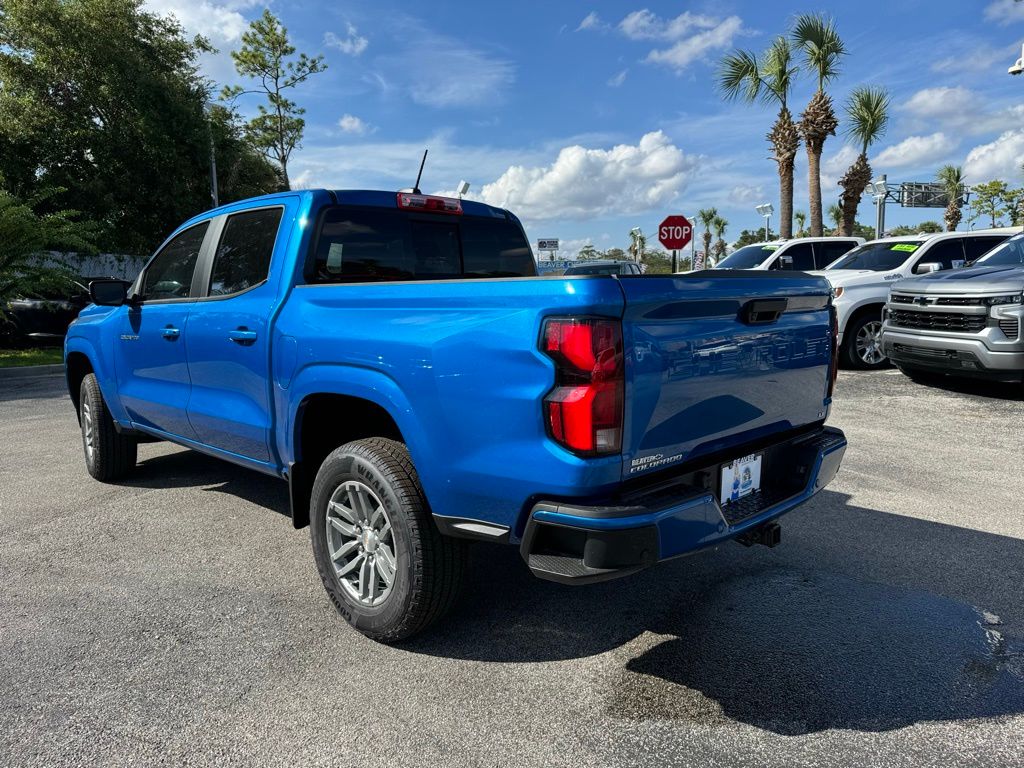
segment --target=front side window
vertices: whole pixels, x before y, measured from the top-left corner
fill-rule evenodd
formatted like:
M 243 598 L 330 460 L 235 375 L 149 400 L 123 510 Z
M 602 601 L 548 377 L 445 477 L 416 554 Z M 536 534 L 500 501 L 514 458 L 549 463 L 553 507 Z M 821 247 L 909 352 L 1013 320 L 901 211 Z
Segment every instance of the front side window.
M 777 264 L 779 268 L 800 271 L 806 271 L 815 269 L 813 250 L 812 243 L 798 243 L 785 250 Z M 783 265 L 781 259 L 788 256 L 792 259 L 792 263 Z
M 177 299 L 189 298 L 192 279 L 203 241 L 209 226 L 209 220 L 189 228 L 172 239 L 153 259 L 146 270 L 142 290 L 143 300 Z
M 815 245 L 818 255 L 817 263 L 819 269 L 824 268 L 842 256 L 857 245 L 856 241 L 834 241 L 830 242 L 820 242 Z
M 925 263 L 937 263 L 941 265 L 943 270 L 958 268 L 964 266 L 965 257 L 961 238 L 951 238 L 937 242 L 922 255 L 918 261 L 918 265 Z
M 978 259 L 1006 239 L 1006 236 L 979 236 L 977 237 L 971 237 L 964 240 L 964 248 L 967 261 L 972 262 Z
M 234 294 L 248 289 L 267 279 L 282 212 L 282 208 L 270 208 L 234 214 L 228 217 L 215 256 L 210 278 L 209 295 L 214 296 Z

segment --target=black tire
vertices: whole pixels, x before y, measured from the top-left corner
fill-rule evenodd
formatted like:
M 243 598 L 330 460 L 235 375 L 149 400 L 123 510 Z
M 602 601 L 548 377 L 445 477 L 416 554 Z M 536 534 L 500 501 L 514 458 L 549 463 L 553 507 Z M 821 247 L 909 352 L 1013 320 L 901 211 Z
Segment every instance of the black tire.
M 110 482 L 124 477 L 135 467 L 137 460 L 137 442 L 135 438 L 118 432 L 105 402 L 94 374 L 90 373 L 85 376 L 80 386 L 79 415 L 87 470 L 94 479 L 104 482 Z
M 423 631 L 445 614 L 455 601 L 461 588 L 467 554 L 466 542 L 441 535 L 434 523 L 414 466 L 405 444 L 385 438 L 369 438 L 348 443 L 333 451 L 322 464 L 315 479 L 310 502 L 311 539 L 317 567 L 326 590 L 339 613 L 356 629 L 371 639 L 386 643 L 397 642 Z M 366 605 L 351 591 L 356 574 L 352 571 L 344 587 L 330 554 L 329 536 L 333 545 L 343 541 L 334 529 L 328 534 L 328 506 L 335 493 L 344 494 L 343 484 L 352 481 L 360 482 L 377 497 L 390 522 L 395 565 L 389 593 L 380 605 Z M 380 572 L 371 572 L 375 587 L 379 584 Z M 352 560 L 365 555 L 362 544 Z M 352 562 L 341 559 L 342 568 Z M 361 574 L 358 588 L 362 592 Z
M 842 361 L 845 367 L 864 370 L 877 370 L 887 367 L 889 363 L 888 358 L 883 357 L 877 362 L 869 362 L 863 359 L 857 350 L 857 342 L 858 336 L 871 323 L 881 323 L 881 310 L 860 312 L 848 322 L 844 334 L 842 354 Z

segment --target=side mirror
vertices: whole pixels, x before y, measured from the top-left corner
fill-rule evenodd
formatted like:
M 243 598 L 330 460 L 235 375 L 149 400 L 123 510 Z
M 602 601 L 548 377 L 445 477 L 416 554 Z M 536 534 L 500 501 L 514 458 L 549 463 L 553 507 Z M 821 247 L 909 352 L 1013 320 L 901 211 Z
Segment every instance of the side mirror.
M 914 274 L 926 274 L 934 272 L 941 271 L 943 268 L 942 264 L 934 262 L 920 263 L 914 269 Z
M 92 302 L 97 305 L 104 306 L 121 306 L 128 302 L 128 293 L 131 283 L 127 281 L 116 279 L 92 280 L 89 285 L 89 295 Z
M 789 255 L 783 255 L 779 256 L 780 268 L 783 269 L 793 269 L 793 257 Z

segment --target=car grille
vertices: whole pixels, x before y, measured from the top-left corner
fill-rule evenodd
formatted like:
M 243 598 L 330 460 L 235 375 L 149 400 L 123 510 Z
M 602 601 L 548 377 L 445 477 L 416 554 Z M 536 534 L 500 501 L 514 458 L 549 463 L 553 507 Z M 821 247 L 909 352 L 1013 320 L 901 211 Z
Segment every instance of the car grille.
M 979 314 L 969 314 L 942 312 L 889 310 L 889 320 L 892 325 L 899 327 L 921 329 L 946 330 L 964 332 L 978 332 L 986 326 L 987 316 Z
M 931 297 L 927 304 L 935 306 L 985 306 L 986 297 L 971 297 L 941 296 L 939 297 Z M 893 294 L 890 298 L 890 303 L 899 304 L 914 304 L 917 297 L 910 295 Z
M 1019 321 L 1015 318 L 1005 318 L 998 321 L 999 328 L 1008 339 L 1016 339 L 1019 334 Z

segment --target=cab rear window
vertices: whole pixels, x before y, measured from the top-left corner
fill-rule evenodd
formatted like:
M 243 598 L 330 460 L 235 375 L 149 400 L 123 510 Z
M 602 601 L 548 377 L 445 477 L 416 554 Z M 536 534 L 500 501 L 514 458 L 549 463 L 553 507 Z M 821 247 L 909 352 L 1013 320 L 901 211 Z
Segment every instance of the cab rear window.
M 519 226 L 507 219 L 466 216 L 455 217 L 412 214 L 400 210 L 336 207 L 328 210 L 323 218 L 316 243 L 311 280 L 318 283 L 373 282 L 533 276 L 536 270 L 532 252 Z

